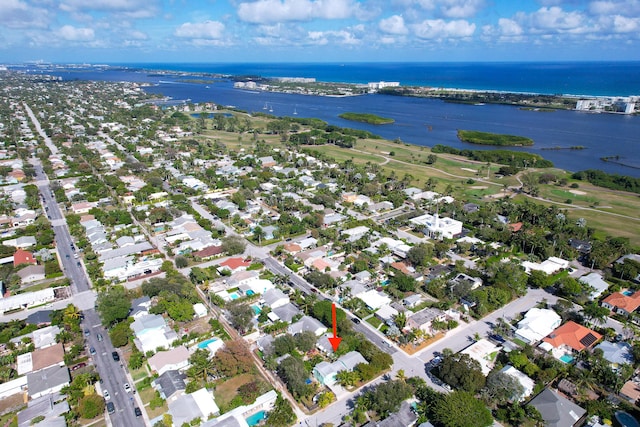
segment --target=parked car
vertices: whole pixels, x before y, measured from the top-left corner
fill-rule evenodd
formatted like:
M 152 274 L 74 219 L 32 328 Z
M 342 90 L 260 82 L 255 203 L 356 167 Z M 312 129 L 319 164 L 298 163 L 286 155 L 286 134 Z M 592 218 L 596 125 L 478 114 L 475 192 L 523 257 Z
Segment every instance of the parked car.
M 86 366 L 87 364 L 83 362 L 73 366 L 71 369 L 71 371 L 75 371 Z
M 134 410 L 134 414 L 135 412 L 136 417 L 140 417 L 142 414 L 142 412 L 139 407 L 135 407 Z
M 98 332 L 97 337 L 98 341 L 103 341 L 103 336 L 99 333 Z
M 103 395 L 104 399 L 108 401 L 111 397 L 108 391 L 108 390 L 104 389 L 106 390 L 103 390 Z
M 119 354 L 115 351 L 112 352 L 112 357 L 114 361 L 119 361 L 120 359 Z
M 90 333 L 89 329 L 85 329 L 84 331 L 84 335 L 87 336 L 91 335 L 90 334 Z
M 95 355 L 96 353 L 96 351 L 94 347 L 90 347 L 90 351 L 89 349 L 91 355 Z
M 361 322 L 362 321 L 358 318 L 354 318 L 356 317 L 352 318 L 351 317 L 351 321 L 356 324 L 360 324 Z
M 109 414 L 113 414 L 115 411 L 115 406 L 113 402 L 107 402 L 107 403 L 106 407 Z
M 126 382 L 123 386 L 126 393 L 130 393 L 132 390 L 129 384 L 127 383 Z

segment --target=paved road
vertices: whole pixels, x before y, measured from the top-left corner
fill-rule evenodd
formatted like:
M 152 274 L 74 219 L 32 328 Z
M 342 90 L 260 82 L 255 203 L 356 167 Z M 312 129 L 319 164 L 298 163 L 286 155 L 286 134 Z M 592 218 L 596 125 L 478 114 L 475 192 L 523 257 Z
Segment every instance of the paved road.
M 90 335 L 86 338 L 88 348 L 95 347 L 96 355 L 92 358 L 105 387 L 109 392 L 117 412 L 106 416 L 107 422 L 115 426 L 132 426 L 149 425 L 148 421 L 143 418 L 136 418 L 133 410 L 133 406 L 141 406 L 138 396 L 129 395 L 124 392 L 123 384 L 131 381 L 124 369 L 120 368 L 120 364 L 113 361 L 111 354 L 115 349 L 111 343 L 108 334 L 100 325 L 100 320 L 96 312 L 91 308 L 87 309 L 86 304 L 76 305 L 82 310 L 85 317 L 83 326 L 91 331 Z M 40 160 L 32 157 L 31 162 L 35 166 L 36 184 L 41 194 L 43 204 L 53 226 L 57 251 L 65 274 L 70 280 L 74 300 L 81 295 L 96 294 L 91 289 L 91 284 L 83 268 L 67 226 L 66 221 L 56 201 L 47 176 L 44 172 Z M 35 126 L 49 148 L 54 148 L 51 152 L 57 152 L 50 139 L 42 129 L 39 122 L 29 107 L 25 104 L 27 112 Z M 97 332 L 104 338 L 100 341 L 97 340 Z

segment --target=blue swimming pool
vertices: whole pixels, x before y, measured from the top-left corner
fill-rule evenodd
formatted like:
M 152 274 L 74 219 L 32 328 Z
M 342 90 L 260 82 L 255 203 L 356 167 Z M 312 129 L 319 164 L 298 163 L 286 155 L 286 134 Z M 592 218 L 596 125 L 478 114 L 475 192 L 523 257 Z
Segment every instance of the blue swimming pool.
M 233 292 L 229 294 L 229 296 L 232 300 L 236 300 L 236 299 L 240 298 L 240 297 L 237 292 Z
M 247 296 L 251 296 L 255 294 L 255 292 L 251 290 L 247 290 L 246 293 Z
M 615 412 L 615 417 L 619 424 L 623 427 L 640 427 L 640 423 L 631 415 L 626 412 L 622 411 L 619 411 Z
M 250 416 L 245 419 L 248 425 L 250 426 L 254 426 L 260 423 L 266 416 L 266 412 L 264 410 L 256 413 Z
M 626 290 L 622 292 L 624 295 L 628 296 L 632 296 L 634 293 L 635 292 L 630 290 Z
M 206 349 L 209 344 L 214 342 L 218 340 L 218 338 L 212 338 L 198 344 L 197 347 L 200 349 Z
M 573 356 L 566 354 L 562 356 L 561 355 L 560 360 L 563 362 L 567 364 L 571 364 L 573 362 L 574 358 Z
M 251 307 L 256 315 L 259 315 L 261 313 L 261 309 L 260 307 L 256 305 L 252 305 Z

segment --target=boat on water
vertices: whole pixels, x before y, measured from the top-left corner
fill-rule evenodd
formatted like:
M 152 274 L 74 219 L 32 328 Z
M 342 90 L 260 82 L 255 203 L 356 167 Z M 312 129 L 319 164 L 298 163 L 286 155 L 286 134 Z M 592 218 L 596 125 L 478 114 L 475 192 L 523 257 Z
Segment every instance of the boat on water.
M 296 115 L 298 114 L 297 111 L 298 110 L 294 108 L 294 110 L 293 114 Z
M 263 110 L 267 110 L 268 109 L 268 105 L 266 102 L 264 106 L 263 105 Z

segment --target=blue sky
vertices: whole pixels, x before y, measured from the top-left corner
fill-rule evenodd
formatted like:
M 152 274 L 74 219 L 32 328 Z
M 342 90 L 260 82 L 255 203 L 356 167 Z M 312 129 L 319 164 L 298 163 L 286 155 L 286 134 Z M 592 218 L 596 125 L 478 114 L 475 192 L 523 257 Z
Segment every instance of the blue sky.
M 253 62 L 487 61 L 636 60 L 640 60 L 640 0 L 264 0 L 0 0 L 0 63 L 31 61 L 111 63 L 160 62 Z

